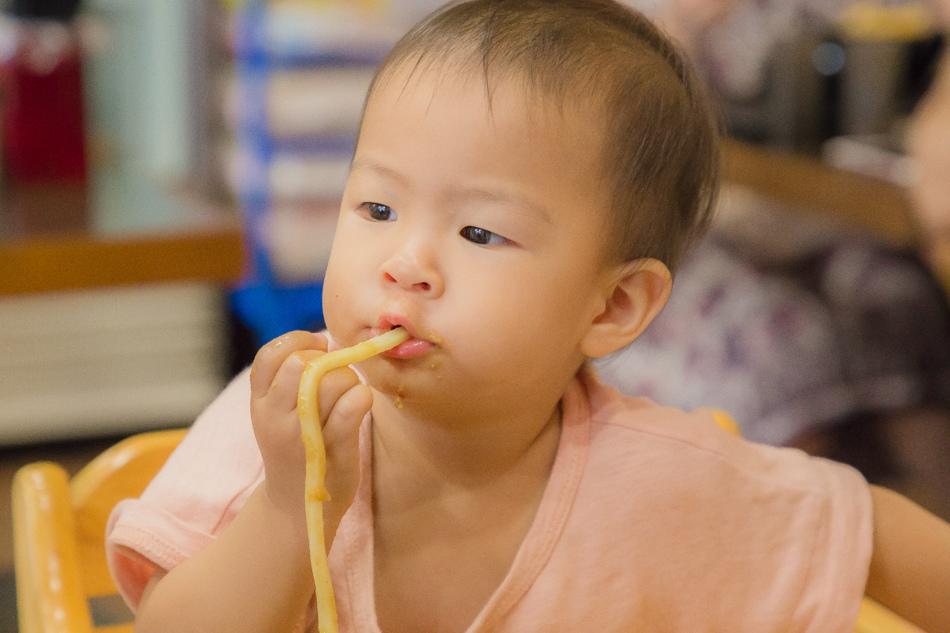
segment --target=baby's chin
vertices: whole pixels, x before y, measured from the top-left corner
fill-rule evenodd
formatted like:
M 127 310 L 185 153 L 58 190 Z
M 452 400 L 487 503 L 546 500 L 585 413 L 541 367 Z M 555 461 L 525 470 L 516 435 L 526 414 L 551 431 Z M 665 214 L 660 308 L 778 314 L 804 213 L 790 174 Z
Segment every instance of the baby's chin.
M 445 398 L 446 387 L 444 378 L 438 370 L 440 363 L 436 361 L 427 362 L 416 359 L 408 361 L 379 356 L 360 363 L 359 370 L 366 383 L 379 395 L 394 401 L 398 400 L 402 403 L 413 401 L 420 404 L 435 403 Z

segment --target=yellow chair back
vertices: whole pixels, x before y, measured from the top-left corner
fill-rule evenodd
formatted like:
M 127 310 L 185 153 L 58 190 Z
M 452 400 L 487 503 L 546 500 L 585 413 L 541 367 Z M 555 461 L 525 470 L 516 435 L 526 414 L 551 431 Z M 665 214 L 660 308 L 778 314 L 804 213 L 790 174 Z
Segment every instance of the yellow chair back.
M 14 550 L 19 633 L 53 633 L 132 632 L 131 616 L 122 604 L 106 564 L 104 545 L 105 526 L 111 509 L 123 498 L 138 497 L 184 436 L 184 429 L 139 434 L 116 444 L 97 457 L 71 479 L 61 466 L 48 462 L 30 464 L 18 470 L 13 483 Z

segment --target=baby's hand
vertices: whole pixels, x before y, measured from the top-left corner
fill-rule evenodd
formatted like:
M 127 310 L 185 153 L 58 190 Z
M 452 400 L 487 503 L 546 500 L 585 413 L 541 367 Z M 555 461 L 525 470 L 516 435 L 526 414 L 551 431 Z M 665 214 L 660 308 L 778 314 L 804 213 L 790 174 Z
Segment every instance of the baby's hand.
M 324 335 L 297 331 L 285 335 L 264 346 L 257 354 L 251 370 L 251 414 L 255 435 L 262 455 L 265 472 L 265 489 L 268 499 L 279 510 L 288 512 L 304 525 L 305 458 L 297 407 L 297 398 L 300 379 L 308 362 L 327 352 L 327 339 Z M 331 540 L 339 521 L 353 500 L 359 480 L 358 427 L 372 405 L 372 390 L 361 384 L 353 369 L 342 368 L 328 373 L 320 383 L 320 415 L 327 458 L 326 488 L 332 498 L 323 505 L 327 539 Z

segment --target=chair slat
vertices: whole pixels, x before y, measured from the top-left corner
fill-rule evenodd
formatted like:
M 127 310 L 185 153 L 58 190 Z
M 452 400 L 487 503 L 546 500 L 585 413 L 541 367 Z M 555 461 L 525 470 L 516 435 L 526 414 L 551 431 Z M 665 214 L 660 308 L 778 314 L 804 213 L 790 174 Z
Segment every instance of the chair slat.
M 92 633 L 92 623 L 81 581 L 75 539 L 75 523 L 69 499 L 68 474 L 61 466 L 47 462 L 41 462 L 24 466 L 15 474 L 12 490 L 15 564 L 19 625 L 20 633 Z
M 75 475 L 70 482 L 70 495 L 75 517 L 77 549 L 85 592 L 89 597 L 116 594 L 117 590 L 107 566 L 103 544 L 108 518 L 114 506 L 122 499 L 138 497 L 182 439 L 186 430 L 176 429 L 138 434 L 122 441 L 103 452 Z

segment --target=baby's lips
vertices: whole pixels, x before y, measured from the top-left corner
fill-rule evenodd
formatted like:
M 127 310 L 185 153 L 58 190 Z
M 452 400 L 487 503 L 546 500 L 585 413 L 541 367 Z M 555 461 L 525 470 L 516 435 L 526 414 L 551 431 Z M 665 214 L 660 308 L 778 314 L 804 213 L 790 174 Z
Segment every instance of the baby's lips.
M 409 332 L 411 339 L 422 339 L 415 327 L 405 318 L 399 315 L 383 315 L 380 319 L 374 335 L 378 335 L 386 332 L 398 327 L 403 327 Z
M 418 325 L 413 322 L 402 313 L 398 311 L 391 312 L 385 312 L 380 316 L 377 327 L 373 331 L 373 335 L 379 335 L 397 327 L 403 327 L 409 332 L 411 339 L 402 345 L 406 345 L 414 341 L 421 343 L 426 343 L 431 347 L 444 347 L 444 338 L 432 330 Z
M 435 346 L 433 343 L 422 339 L 410 338 L 410 339 L 383 353 L 385 355 L 394 358 L 405 359 L 414 358 L 425 354 L 432 350 Z

